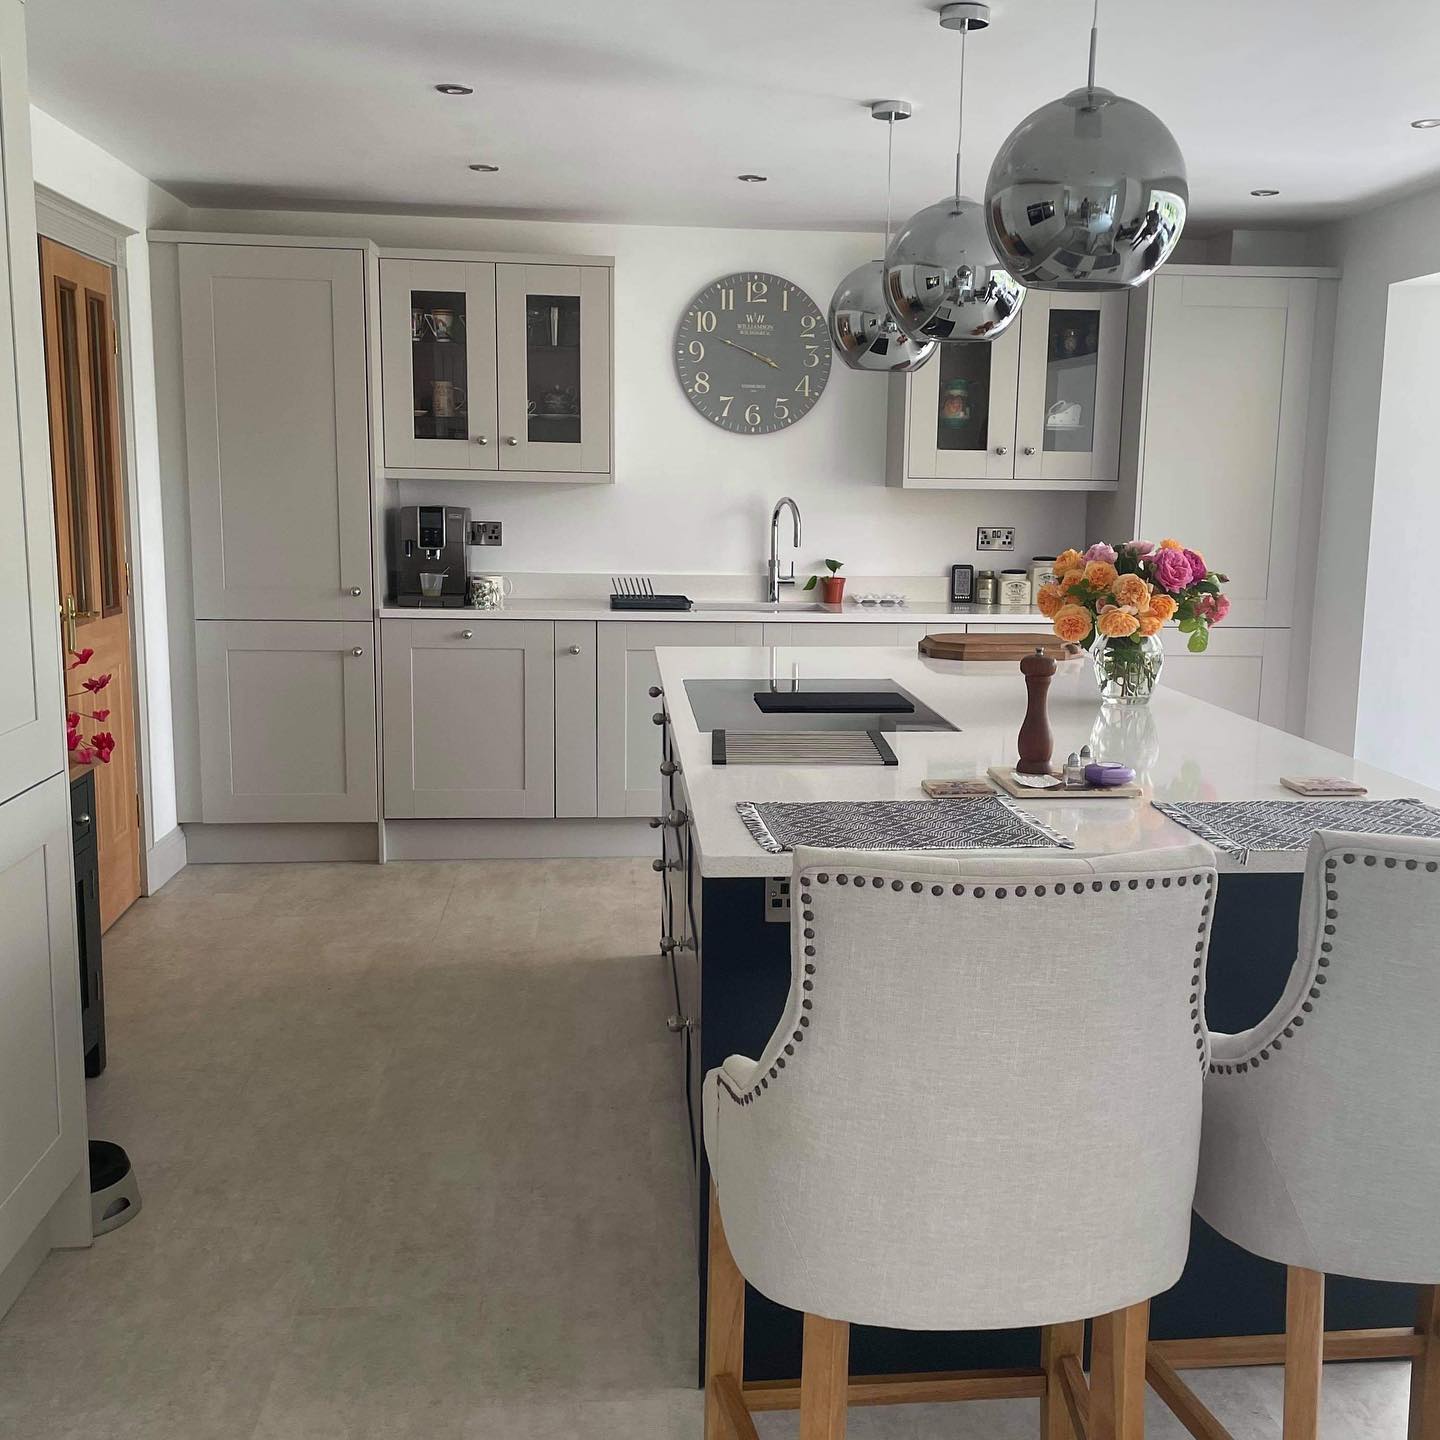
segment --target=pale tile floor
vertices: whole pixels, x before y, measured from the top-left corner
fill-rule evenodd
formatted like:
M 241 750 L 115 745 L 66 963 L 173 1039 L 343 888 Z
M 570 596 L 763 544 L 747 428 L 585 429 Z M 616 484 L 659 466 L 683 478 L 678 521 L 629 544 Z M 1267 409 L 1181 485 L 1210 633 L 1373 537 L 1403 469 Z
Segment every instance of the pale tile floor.
M 694 1301 L 685 1128 L 677 1049 L 662 1024 L 674 1001 L 655 949 L 656 883 L 646 861 L 584 861 L 335 866 L 192 867 L 125 917 L 105 940 L 111 1068 L 88 1088 L 92 1133 L 125 1143 L 136 1164 L 146 1203 L 138 1220 L 83 1252 L 52 1254 L 0 1328 L 0 1436 L 32 1440 L 699 1440 L 701 1404 L 692 1386 Z M 1035 1403 L 854 1411 L 852 1437 L 1033 1438 Z M 1397 1364 L 1327 1370 L 1326 1437 L 1402 1437 L 1407 1376 Z M 1239 1440 L 1278 1435 L 1279 1374 L 1231 1371 L 1193 1377 Z M 765 1440 L 796 1433 L 795 1416 L 760 1417 Z M 1152 1436 L 1184 1434 L 1162 1409 L 1153 1409 Z

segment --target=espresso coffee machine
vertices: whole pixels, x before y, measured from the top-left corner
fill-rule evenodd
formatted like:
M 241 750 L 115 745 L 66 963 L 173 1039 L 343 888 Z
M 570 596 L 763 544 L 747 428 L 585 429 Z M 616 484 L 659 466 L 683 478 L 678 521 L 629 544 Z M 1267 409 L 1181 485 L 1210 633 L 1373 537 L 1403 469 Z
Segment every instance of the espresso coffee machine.
M 467 542 L 470 513 L 469 508 L 437 505 L 410 505 L 391 510 L 391 565 L 397 606 L 455 608 L 465 605 L 467 580 Z

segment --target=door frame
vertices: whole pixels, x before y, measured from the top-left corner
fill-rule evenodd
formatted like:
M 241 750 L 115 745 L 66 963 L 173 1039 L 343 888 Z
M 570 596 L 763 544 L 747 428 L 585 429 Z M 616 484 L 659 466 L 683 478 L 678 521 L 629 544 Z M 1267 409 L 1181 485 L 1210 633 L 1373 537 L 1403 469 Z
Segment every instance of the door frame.
M 143 557 L 135 483 L 137 468 L 134 409 L 133 359 L 126 252 L 126 240 L 138 233 L 41 185 L 35 185 L 38 235 L 66 246 L 111 268 L 115 283 L 114 316 L 119 338 L 115 372 L 119 393 L 120 459 L 126 563 L 129 571 L 130 628 L 137 783 L 140 800 L 140 850 L 141 896 L 152 894 L 150 875 L 151 853 L 158 837 L 153 833 L 153 797 L 151 783 L 150 725 Z

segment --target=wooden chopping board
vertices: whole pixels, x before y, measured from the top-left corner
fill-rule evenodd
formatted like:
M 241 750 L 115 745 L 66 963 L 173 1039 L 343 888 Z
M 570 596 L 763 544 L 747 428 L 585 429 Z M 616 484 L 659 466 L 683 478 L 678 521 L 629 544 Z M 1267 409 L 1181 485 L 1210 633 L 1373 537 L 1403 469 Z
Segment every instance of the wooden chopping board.
M 1062 642 L 1051 632 L 1022 632 L 1012 633 L 943 633 L 926 635 L 918 643 L 919 653 L 930 658 L 960 661 L 1017 661 L 1039 649 L 1049 658 L 1063 660 L 1079 653 L 1079 647 Z
M 1066 801 L 1088 798 L 1103 798 L 1129 799 L 1144 798 L 1145 792 L 1138 783 L 1109 787 L 1088 786 L 1078 789 L 1055 787 L 1044 789 L 1035 789 L 1024 787 L 1015 781 L 1013 767 L 990 767 L 987 772 L 989 778 L 1008 794 L 1019 799 Z

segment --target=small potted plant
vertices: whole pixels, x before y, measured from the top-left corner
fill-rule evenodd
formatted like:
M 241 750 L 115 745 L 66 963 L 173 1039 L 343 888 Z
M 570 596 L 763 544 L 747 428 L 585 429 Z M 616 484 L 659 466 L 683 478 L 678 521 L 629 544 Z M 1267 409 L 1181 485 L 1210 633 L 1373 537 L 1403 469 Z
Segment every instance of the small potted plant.
M 824 575 L 812 574 L 803 588 L 808 591 L 813 590 L 819 583 L 823 603 L 838 606 L 842 604 L 845 582 L 845 578 L 838 573 L 842 567 L 842 562 L 827 558 L 824 563 L 829 573 Z

